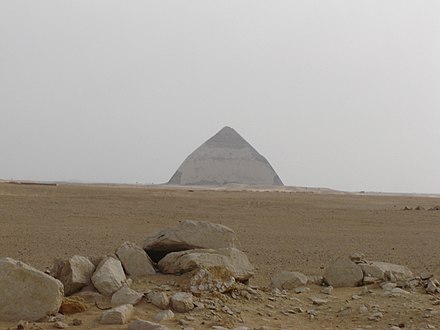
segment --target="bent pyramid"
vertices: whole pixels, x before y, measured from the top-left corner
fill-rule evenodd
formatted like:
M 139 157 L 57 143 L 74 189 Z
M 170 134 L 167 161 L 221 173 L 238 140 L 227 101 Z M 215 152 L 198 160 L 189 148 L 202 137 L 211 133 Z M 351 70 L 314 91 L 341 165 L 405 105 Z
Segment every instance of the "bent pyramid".
M 267 160 L 261 155 L 233 129 L 229 127 L 225 127 L 204 143 L 187 157 L 169 181 L 168 184 L 181 185 L 221 185 L 232 183 L 251 185 L 270 185 L 283 186 L 282 181 Z

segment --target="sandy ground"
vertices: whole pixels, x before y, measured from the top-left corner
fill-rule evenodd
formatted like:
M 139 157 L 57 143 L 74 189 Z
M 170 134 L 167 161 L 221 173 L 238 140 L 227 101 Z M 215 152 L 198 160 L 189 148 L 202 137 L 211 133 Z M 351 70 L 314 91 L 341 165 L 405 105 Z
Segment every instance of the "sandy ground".
M 323 274 L 325 268 L 335 257 L 348 255 L 355 251 L 363 251 L 369 260 L 379 260 L 407 265 L 417 274 L 425 270 L 440 275 L 440 211 L 402 211 L 404 205 L 430 207 L 440 204 L 439 198 L 400 196 L 380 196 L 271 192 L 208 191 L 202 190 L 89 186 L 78 185 L 42 186 L 15 185 L 3 183 L 0 187 L 0 257 L 8 256 L 22 261 L 42 270 L 51 265 L 54 258 L 75 255 L 100 255 L 112 253 L 122 242 L 129 240 L 141 244 L 144 236 L 155 230 L 174 225 L 182 219 L 202 220 L 224 224 L 235 230 L 242 243 L 242 247 L 258 270 L 250 284 L 262 288 L 268 286 L 272 275 L 282 270 L 299 271 L 309 275 Z M 337 290 L 326 306 L 310 307 L 309 295 L 319 295 L 319 288 L 312 286 L 310 293 L 297 295 L 290 293 L 284 297 L 271 297 L 269 292 L 264 292 L 258 301 L 232 301 L 228 304 L 240 306 L 242 322 L 253 327 L 267 325 L 276 328 L 307 329 L 335 328 L 352 329 L 356 327 L 387 329 L 390 324 L 399 324 L 416 329 L 425 328 L 429 325 L 440 327 L 440 308 L 430 295 L 414 293 L 409 297 L 383 297 L 378 289 L 360 300 L 351 301 L 351 295 L 359 292 L 360 288 Z M 373 323 L 355 312 L 358 304 L 379 305 L 385 316 L 381 321 Z M 100 311 L 92 306 L 86 314 L 81 314 L 84 329 L 98 328 Z M 313 308 L 319 312 L 311 321 L 306 314 L 282 314 L 293 304 L 304 304 L 305 308 Z M 146 318 L 155 311 L 148 303 L 138 307 L 140 317 Z M 143 287 L 160 285 L 162 279 L 155 277 L 145 282 Z M 195 324 L 194 328 L 209 328 L 212 324 L 206 321 Z M 174 320 L 166 324 L 175 329 L 181 328 Z M 351 313 L 342 313 L 341 308 L 349 305 Z M 39 324 L 45 330 L 53 327 L 49 324 Z M 0 323 L 0 328 L 7 328 L 13 324 Z M 229 326 L 242 324 L 235 319 Z

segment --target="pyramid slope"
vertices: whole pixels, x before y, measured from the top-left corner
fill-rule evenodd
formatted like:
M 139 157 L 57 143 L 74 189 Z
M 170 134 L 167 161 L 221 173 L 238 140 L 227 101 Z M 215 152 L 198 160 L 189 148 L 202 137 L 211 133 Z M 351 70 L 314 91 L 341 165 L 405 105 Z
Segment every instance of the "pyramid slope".
M 281 180 L 267 160 L 260 154 L 245 140 L 233 129 L 229 127 L 225 127 L 204 143 L 186 158 L 167 184 L 182 185 L 223 185 L 232 183 L 252 185 L 282 186 L 283 184 Z

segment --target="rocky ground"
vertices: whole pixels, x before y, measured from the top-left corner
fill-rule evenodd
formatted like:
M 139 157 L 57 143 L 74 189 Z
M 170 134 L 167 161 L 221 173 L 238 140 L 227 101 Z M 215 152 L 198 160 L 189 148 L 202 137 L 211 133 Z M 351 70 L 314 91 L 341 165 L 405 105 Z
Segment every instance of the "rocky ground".
M 368 259 L 398 263 L 410 267 L 415 278 L 431 276 L 438 277 L 439 226 L 440 216 L 438 212 L 428 210 L 439 203 L 438 199 L 410 197 L 335 196 L 310 194 L 225 192 L 70 186 L 49 187 L 1 185 L 0 189 L 1 257 L 11 257 L 25 262 L 42 270 L 51 265 L 55 257 L 68 257 L 76 254 L 85 255 L 112 254 L 121 243 L 128 240 L 141 244 L 145 235 L 156 230 L 175 225 L 180 220 L 188 218 L 226 224 L 235 230 L 241 242 L 242 248 L 257 269 L 249 284 L 236 284 L 233 290 L 223 293 L 200 293 L 193 296 L 194 309 L 183 313 L 161 313 L 162 309 L 151 302 L 151 292 L 161 292 L 172 298 L 174 293 L 188 291 L 188 275 L 155 275 L 132 277 L 131 288 L 145 295 L 134 307 L 133 317 L 151 321 L 163 319 L 160 323 L 172 329 L 191 328 L 199 329 L 221 327 L 232 329 L 237 327 L 303 329 L 389 329 L 393 327 L 413 329 L 434 329 L 440 327 L 440 293 L 426 293 L 425 282 L 412 286 L 407 282 L 397 283 L 401 288 L 381 287 L 387 280 L 351 288 L 336 288 L 322 292 L 323 286 L 308 283 L 288 290 L 271 288 L 271 278 L 281 271 L 300 271 L 307 275 L 322 275 L 337 257 L 350 255 L 354 251 L 363 251 Z M 36 323 L 0 322 L 0 328 L 50 329 L 65 326 L 80 329 L 100 328 L 127 329 L 128 325 L 104 325 L 99 321 L 111 302 L 92 293 L 83 293 L 84 312 L 62 315 Z M 404 211 L 405 206 L 413 210 Z

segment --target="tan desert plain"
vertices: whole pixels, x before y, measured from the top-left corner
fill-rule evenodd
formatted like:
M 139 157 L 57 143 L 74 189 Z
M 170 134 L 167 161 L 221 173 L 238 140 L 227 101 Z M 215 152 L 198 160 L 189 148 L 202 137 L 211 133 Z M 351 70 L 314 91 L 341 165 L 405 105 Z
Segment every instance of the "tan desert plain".
M 0 185 L 0 256 L 20 260 L 43 271 L 52 265 L 54 258 L 67 258 L 74 255 L 93 256 L 112 254 L 121 243 L 129 241 L 142 245 L 145 236 L 157 230 L 175 226 L 182 220 L 191 219 L 226 225 L 235 231 L 246 254 L 256 270 L 247 288 L 240 287 L 238 294 L 225 293 L 195 296 L 194 301 L 204 301 L 206 306 L 186 313 L 175 313 L 174 318 L 160 322 L 171 329 L 210 329 L 217 326 L 231 329 L 241 327 L 260 329 L 440 329 L 440 293 L 428 294 L 419 277 L 440 278 L 440 212 L 427 210 L 440 203 L 439 197 L 377 195 L 336 193 L 329 191 L 279 188 L 250 191 L 238 187 L 218 189 L 159 186 L 109 186 L 60 184 L 56 186 L 13 184 L 4 182 Z M 393 293 L 384 289 L 377 283 L 348 288 L 336 288 L 329 294 L 321 292 L 323 287 L 307 283 L 303 288 L 283 291 L 271 289 L 271 277 L 282 271 L 296 271 L 308 275 L 323 275 L 327 267 L 338 257 L 349 256 L 355 252 L 363 252 L 366 259 L 395 263 L 409 267 L 419 284 L 410 287 L 403 285 Z M 180 276 L 168 275 L 153 275 L 133 279 L 132 288 L 140 292 L 162 290 L 168 294 L 183 290 L 188 279 L 185 274 Z M 63 324 L 76 329 L 128 329 L 128 325 L 100 325 L 103 305 L 89 303 L 85 312 L 61 316 Z M 152 320 L 161 310 L 144 299 L 135 307 L 133 318 Z M 56 323 L 44 322 L 29 322 L 24 329 L 53 329 Z M 17 329 L 17 322 L 0 322 L 0 329 Z M 215 301 L 217 307 L 209 306 L 208 301 Z M 413 210 L 403 210 L 407 206 Z

